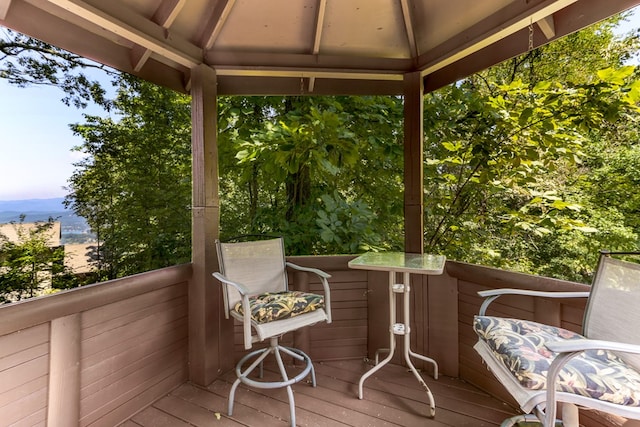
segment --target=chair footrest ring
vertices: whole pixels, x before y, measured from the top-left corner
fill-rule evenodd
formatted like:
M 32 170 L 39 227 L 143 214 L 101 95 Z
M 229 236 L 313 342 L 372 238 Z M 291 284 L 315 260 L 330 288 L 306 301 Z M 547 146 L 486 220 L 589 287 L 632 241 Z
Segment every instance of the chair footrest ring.
M 252 387 L 263 389 L 272 389 L 285 387 L 299 382 L 306 377 L 307 377 L 313 368 L 312 362 L 309 356 L 300 350 L 293 348 L 281 346 L 270 347 L 254 351 L 244 356 L 236 365 L 236 373 L 237 377 L 242 383 Z M 257 356 L 262 356 L 262 360 L 266 357 L 265 352 L 283 351 L 301 361 L 306 362 L 303 370 L 296 376 L 286 381 L 257 381 L 246 377 L 254 370 L 255 366 L 250 366 L 244 373 L 242 370 L 244 364 L 251 359 Z

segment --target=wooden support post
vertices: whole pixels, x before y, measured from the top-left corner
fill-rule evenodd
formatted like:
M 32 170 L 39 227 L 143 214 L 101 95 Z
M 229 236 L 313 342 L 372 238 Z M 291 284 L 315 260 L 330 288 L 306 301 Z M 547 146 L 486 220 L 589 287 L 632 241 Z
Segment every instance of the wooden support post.
M 404 203 L 405 252 L 422 253 L 424 249 L 423 190 L 423 96 L 424 90 L 423 79 L 419 72 L 413 72 L 404 75 L 404 182 L 405 186 Z
M 459 373 L 459 319 L 458 280 L 448 275 L 446 269 L 442 275 L 423 276 L 426 284 L 428 279 L 428 291 L 427 300 L 424 304 L 426 314 L 429 319 L 425 322 L 428 328 L 422 330 L 426 347 L 423 354 L 428 354 L 438 362 L 440 371 L 443 375 L 458 377 Z
M 51 426 L 78 426 L 80 415 L 80 342 L 81 338 L 80 327 L 80 314 L 76 313 L 65 317 L 55 319 L 51 321 L 50 336 L 49 387 L 47 415 L 47 424 Z
M 211 274 L 218 269 L 218 265 L 214 242 L 219 234 L 218 152 L 217 145 L 217 80 L 215 71 L 207 65 L 200 65 L 193 68 L 191 72 L 192 118 L 192 170 L 193 175 L 192 204 L 192 251 L 193 275 L 189 288 L 189 337 L 190 381 L 203 386 L 210 384 L 221 372 L 232 367 L 232 338 L 233 328 L 224 318 L 223 304 L 220 286 L 216 283 Z

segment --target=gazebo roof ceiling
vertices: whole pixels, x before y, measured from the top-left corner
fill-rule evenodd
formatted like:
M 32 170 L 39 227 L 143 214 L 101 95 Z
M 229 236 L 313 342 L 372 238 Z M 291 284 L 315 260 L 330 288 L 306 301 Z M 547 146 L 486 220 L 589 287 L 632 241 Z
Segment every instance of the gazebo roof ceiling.
M 188 91 L 191 67 L 204 63 L 216 69 L 219 94 L 402 94 L 403 74 L 419 71 L 424 78 L 426 91 L 432 90 L 521 53 L 582 28 L 638 4 L 638 0 L 241 0 L 0 0 L 0 24 L 118 69 L 180 91 Z

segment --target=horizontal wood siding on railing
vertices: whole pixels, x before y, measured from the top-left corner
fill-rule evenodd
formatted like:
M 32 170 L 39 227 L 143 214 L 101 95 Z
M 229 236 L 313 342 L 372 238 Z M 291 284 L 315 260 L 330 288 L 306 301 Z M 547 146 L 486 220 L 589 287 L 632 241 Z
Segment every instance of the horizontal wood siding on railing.
M 82 313 L 81 342 L 81 400 L 80 413 L 81 425 L 88 425 L 100 419 L 102 424 L 108 419 L 119 420 L 112 412 L 129 413 L 136 408 L 131 400 L 142 392 L 159 388 L 166 382 L 173 383 L 186 379 L 188 326 L 186 284 L 178 284 L 142 295 L 120 303 L 115 303 Z
M 0 337 L 0 426 L 19 425 L 44 425 L 46 421 L 48 388 L 49 352 L 49 324 L 44 324 L 6 335 Z
M 188 379 L 188 314 L 187 293 L 192 267 L 186 264 L 101 283 L 0 307 L 0 427 L 20 421 L 19 425 L 46 425 L 115 426 Z
M 302 266 L 321 269 L 332 276 L 329 280 L 331 292 L 332 316 L 333 320 L 331 324 L 321 323 L 302 329 L 293 334 L 287 334 L 281 339 L 281 343 L 294 346 L 306 352 L 314 361 L 360 359 L 366 357 L 368 324 L 367 311 L 367 271 L 349 269 L 348 262 L 356 256 L 298 256 L 288 257 L 289 261 Z M 290 289 L 322 293 L 322 285 L 316 275 L 289 270 Z M 239 360 L 246 352 L 243 347 L 241 323 L 236 321 L 234 329 L 235 360 Z M 256 343 L 255 348 L 261 345 Z
M 312 358 L 319 361 L 326 360 L 364 359 L 367 352 L 367 291 L 366 272 L 353 270 L 346 271 L 332 270 L 330 282 L 331 290 L 332 324 L 322 323 L 309 328 L 310 344 L 309 352 Z M 321 293 L 321 283 L 310 281 L 310 292 Z

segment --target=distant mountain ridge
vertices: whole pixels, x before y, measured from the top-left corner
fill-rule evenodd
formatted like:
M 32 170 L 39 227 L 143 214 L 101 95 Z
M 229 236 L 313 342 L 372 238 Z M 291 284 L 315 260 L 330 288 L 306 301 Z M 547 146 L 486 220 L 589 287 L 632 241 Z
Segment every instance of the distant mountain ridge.
M 58 198 L 36 199 L 0 201 L 0 212 L 14 212 L 20 214 L 20 213 L 41 212 L 65 212 L 66 210 L 63 204 L 64 198 Z
M 65 209 L 63 202 L 65 198 L 50 198 L 48 199 L 33 199 L 4 201 L 0 201 L 0 223 L 20 222 L 20 215 L 25 214 L 25 222 L 30 222 L 47 221 L 50 217 L 61 223 L 62 239 L 63 243 L 81 243 L 95 241 L 95 237 L 91 231 L 85 219 L 74 214 L 71 210 Z

